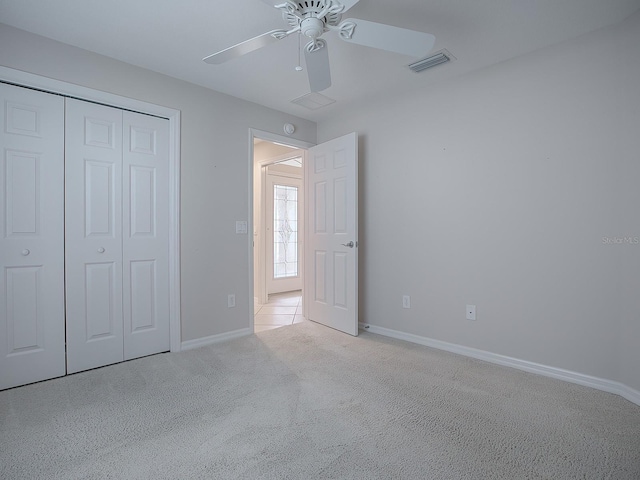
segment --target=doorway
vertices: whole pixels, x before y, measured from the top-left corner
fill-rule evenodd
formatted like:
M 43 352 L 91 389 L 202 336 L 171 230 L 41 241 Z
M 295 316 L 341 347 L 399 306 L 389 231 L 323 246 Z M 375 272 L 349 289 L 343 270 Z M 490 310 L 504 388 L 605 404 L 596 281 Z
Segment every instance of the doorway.
M 257 332 L 256 314 L 270 302 L 266 284 L 266 237 L 273 234 L 274 246 L 277 242 L 273 229 L 270 233 L 262 225 L 267 223 L 261 213 L 266 206 L 266 168 L 274 164 L 287 162 L 295 157 L 302 160 L 301 176 L 307 197 L 306 207 L 300 210 L 306 214 L 298 218 L 302 225 L 307 216 L 306 228 L 299 224 L 298 248 L 304 251 L 298 262 L 303 287 L 295 312 L 290 308 L 283 314 L 292 316 L 267 324 L 264 317 L 257 319 L 266 327 L 276 328 L 294 323 L 296 313 L 300 312 L 305 320 L 310 320 L 354 336 L 358 335 L 358 187 L 358 134 L 353 132 L 323 143 L 316 145 L 270 133 L 251 129 L 249 139 L 249 176 L 251 237 L 248 242 L 250 263 L 250 302 L 254 311 L 250 321 L 250 328 Z M 284 146 L 286 151 L 261 160 L 254 152 L 260 149 L 269 149 Z M 278 315 L 275 310 L 265 310 L 262 314 Z M 297 147 L 303 155 L 293 153 Z M 294 305 L 279 305 L 286 308 Z M 283 271 L 289 271 L 286 264 Z M 274 262 L 274 272 L 278 269 Z
M 304 163 L 305 150 L 282 142 L 276 142 L 254 137 L 253 142 L 253 266 L 254 306 L 254 333 L 297 323 L 304 320 L 303 305 L 303 276 L 304 186 Z

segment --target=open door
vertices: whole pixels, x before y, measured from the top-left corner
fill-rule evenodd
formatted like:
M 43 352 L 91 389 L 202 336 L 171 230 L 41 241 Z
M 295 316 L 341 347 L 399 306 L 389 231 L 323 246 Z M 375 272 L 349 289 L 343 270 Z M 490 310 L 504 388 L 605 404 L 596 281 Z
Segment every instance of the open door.
M 354 336 L 358 335 L 358 230 L 357 185 L 358 169 L 357 133 L 350 134 L 310 148 L 305 161 L 307 202 L 307 238 L 305 250 L 305 290 L 304 297 L 306 318 Z

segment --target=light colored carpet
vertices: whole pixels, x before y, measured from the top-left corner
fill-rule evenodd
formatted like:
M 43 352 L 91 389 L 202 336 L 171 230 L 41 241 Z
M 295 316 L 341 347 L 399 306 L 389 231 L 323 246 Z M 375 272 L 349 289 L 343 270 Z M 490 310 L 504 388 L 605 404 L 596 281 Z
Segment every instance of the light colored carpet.
M 640 407 L 614 395 L 367 333 L 355 338 L 306 322 L 183 353 L 153 356 L 0 393 L 0 479 L 176 479 L 199 478 L 226 479 L 569 479 L 640 479 Z

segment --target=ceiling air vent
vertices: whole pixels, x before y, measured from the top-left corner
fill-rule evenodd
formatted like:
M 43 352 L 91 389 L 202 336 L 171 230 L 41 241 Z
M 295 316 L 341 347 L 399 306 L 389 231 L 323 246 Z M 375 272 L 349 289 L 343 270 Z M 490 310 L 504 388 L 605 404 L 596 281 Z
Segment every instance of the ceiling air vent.
M 425 70 L 450 61 L 455 59 L 447 50 L 442 50 L 428 57 L 408 65 L 409 68 L 416 73 L 421 72 Z
M 326 106 L 331 104 L 335 102 L 335 100 L 316 92 L 313 92 L 297 98 L 291 101 L 293 103 L 301 106 L 311 110 L 315 110 Z

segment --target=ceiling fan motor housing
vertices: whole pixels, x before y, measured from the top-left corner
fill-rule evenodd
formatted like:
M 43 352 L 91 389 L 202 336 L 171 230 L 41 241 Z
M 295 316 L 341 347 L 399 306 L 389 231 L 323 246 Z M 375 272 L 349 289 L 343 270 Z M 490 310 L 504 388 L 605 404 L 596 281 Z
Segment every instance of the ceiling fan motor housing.
M 316 38 L 320 35 L 313 37 L 305 33 L 303 25 L 306 20 L 315 19 L 321 23 L 313 22 L 315 30 L 321 27 L 320 34 L 326 31 L 325 25 L 332 26 L 337 26 L 340 22 L 342 16 L 340 12 L 342 9 L 342 4 L 335 0 L 304 0 L 297 2 L 289 0 L 290 8 L 286 8 L 286 3 L 282 6 L 284 20 L 292 27 L 301 26 L 302 33 L 311 38 Z

